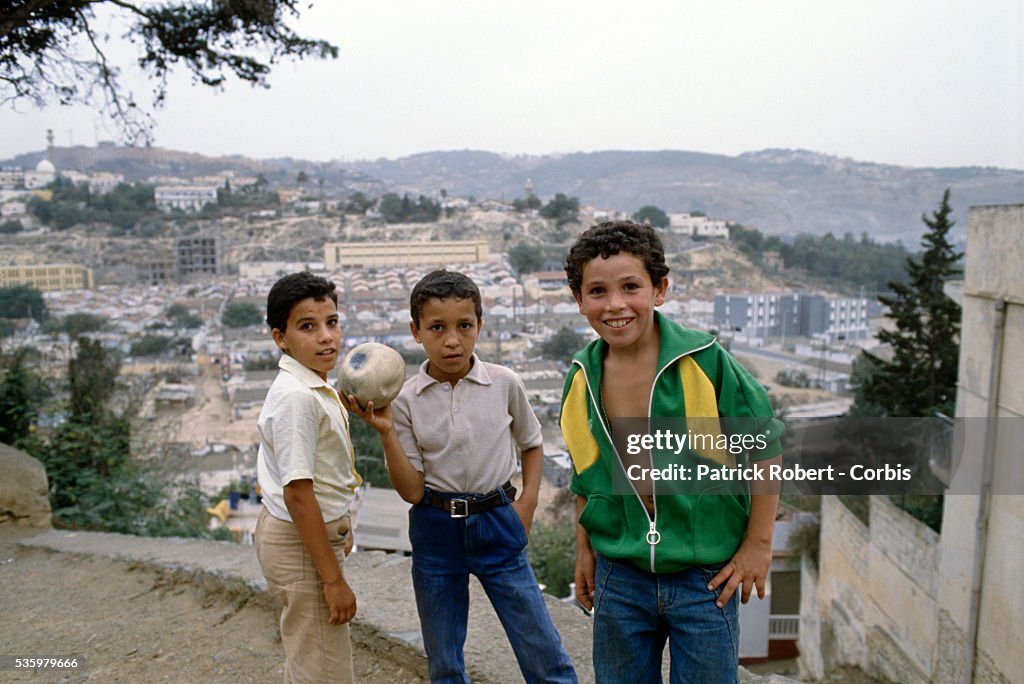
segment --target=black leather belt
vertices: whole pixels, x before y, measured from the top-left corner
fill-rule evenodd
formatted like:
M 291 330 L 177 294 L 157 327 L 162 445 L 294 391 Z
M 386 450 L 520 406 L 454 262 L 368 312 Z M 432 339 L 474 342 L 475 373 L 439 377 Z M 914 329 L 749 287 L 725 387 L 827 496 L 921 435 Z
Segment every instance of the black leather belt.
M 515 499 L 517 489 L 509 482 L 505 482 L 501 487 L 481 496 L 474 498 L 446 498 L 432 491 L 428 491 L 427 502 L 432 506 L 445 511 L 453 518 L 464 518 L 472 514 L 485 512 Z

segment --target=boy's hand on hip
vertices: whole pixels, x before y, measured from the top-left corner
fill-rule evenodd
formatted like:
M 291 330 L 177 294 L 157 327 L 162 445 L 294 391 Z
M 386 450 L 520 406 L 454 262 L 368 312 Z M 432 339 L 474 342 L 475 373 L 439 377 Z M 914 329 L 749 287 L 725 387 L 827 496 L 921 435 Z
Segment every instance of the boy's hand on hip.
M 356 597 L 346 581 L 342 580 L 336 583 L 324 583 L 324 594 L 330 613 L 328 623 L 337 625 L 345 624 L 353 618 L 356 612 Z
M 725 582 L 716 602 L 717 606 L 722 607 L 727 603 L 738 588 L 742 587 L 741 602 L 745 604 L 749 601 L 752 591 L 756 587 L 758 599 L 763 599 L 765 595 L 765 582 L 772 558 L 771 542 L 752 541 L 749 537 L 742 544 L 730 561 L 713 577 L 708 587 L 712 592 Z

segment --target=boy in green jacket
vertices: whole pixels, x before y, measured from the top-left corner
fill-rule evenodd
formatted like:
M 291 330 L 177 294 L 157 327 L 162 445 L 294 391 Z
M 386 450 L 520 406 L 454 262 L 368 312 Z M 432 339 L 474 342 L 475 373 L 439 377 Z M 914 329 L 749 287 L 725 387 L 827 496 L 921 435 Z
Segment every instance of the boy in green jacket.
M 594 608 L 594 671 L 598 682 L 659 682 L 664 641 L 670 644 L 671 682 L 738 682 L 738 606 L 732 598 L 738 588 L 745 603 L 755 588 L 761 599 L 771 560 L 771 541 L 778 498 L 776 482 L 753 481 L 749 489 L 693 480 L 698 464 L 705 474 L 756 469 L 780 461 L 782 424 L 774 418 L 765 390 L 709 334 L 683 328 L 654 309 L 664 302 L 669 272 L 660 238 L 649 226 L 626 222 L 604 222 L 584 232 L 570 250 L 565 271 L 580 311 L 600 337 L 576 354 L 564 386 L 560 424 L 574 467 L 571 489 L 578 495 L 578 550 L 575 576 L 577 597 L 586 609 Z M 655 425 L 678 424 L 680 433 L 712 430 L 711 445 L 704 449 L 637 449 L 636 418 L 653 433 Z M 680 476 L 681 483 L 662 483 L 649 478 L 653 469 Z M 737 426 L 748 435 L 724 434 Z

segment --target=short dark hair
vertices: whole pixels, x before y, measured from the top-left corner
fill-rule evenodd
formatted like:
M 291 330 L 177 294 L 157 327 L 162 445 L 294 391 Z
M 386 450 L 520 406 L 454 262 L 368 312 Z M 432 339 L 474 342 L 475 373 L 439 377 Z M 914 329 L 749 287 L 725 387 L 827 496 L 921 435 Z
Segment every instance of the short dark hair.
M 479 289 L 472 279 L 462 273 L 438 269 L 429 273 L 417 282 L 410 295 L 410 315 L 413 322 L 418 326 L 423 306 L 427 300 L 435 298 L 440 299 L 469 299 L 473 302 L 478 322 L 482 319 L 482 301 Z
M 276 329 L 284 332 L 292 309 L 300 301 L 309 298 L 319 301 L 329 298 L 337 305 L 338 297 L 334 283 L 327 279 L 305 271 L 287 275 L 279 279 L 272 287 L 268 295 L 267 304 L 267 316 L 266 320 L 271 329 Z
M 592 226 L 580 235 L 570 249 L 566 261 L 565 269 L 571 291 L 577 298 L 581 293 L 584 266 L 597 257 L 607 258 L 623 252 L 633 255 L 641 260 L 654 285 L 658 285 L 670 270 L 665 260 L 663 245 L 658 235 L 650 225 L 637 223 L 630 221 L 608 221 Z

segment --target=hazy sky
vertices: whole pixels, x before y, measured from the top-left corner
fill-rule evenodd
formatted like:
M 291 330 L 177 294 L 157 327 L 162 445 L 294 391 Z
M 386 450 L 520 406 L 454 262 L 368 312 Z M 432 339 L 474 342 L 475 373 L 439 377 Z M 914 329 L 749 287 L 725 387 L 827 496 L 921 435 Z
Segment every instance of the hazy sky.
M 211 154 L 240 154 L 260 158 L 288 156 L 317 160 L 391 158 L 430 150 L 479 149 L 518 155 L 615 149 L 679 149 L 732 155 L 771 147 L 802 148 L 854 159 L 912 166 L 980 165 L 1024 169 L 1024 3 L 1019 0 L 713 0 L 618 1 L 594 0 L 359 1 L 318 0 L 299 22 L 299 30 L 339 45 L 339 59 L 326 62 L 289 62 L 278 66 L 266 91 L 232 81 L 220 94 L 191 84 L 185 75 L 174 80 L 156 130 L 157 146 Z M 46 128 L 53 128 L 58 145 L 95 143 L 116 136 L 92 111 L 51 106 L 45 110 L 0 108 L 0 158 L 44 148 Z

